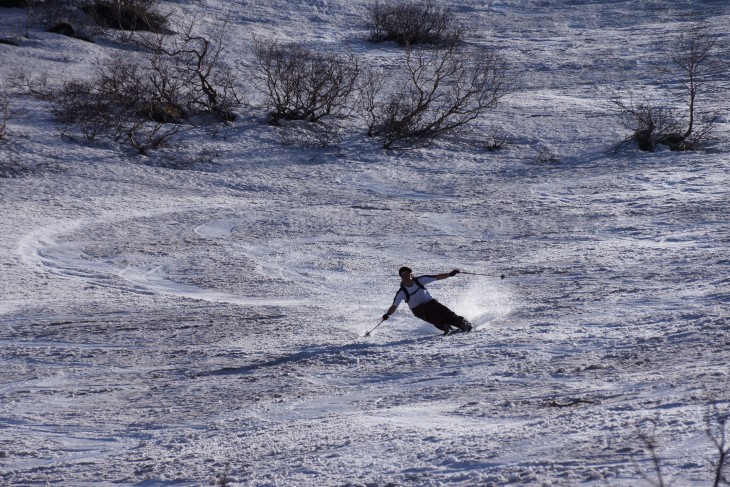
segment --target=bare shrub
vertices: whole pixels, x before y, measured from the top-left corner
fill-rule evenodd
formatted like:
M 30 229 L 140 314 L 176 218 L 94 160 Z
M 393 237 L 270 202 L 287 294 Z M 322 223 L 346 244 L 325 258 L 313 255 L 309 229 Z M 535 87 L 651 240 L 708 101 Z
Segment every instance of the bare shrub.
M 320 123 L 314 124 L 299 120 L 301 121 L 282 121 L 281 139 L 283 144 L 305 148 L 328 149 L 338 148 L 341 141 L 341 128 L 335 123 Z
M 181 122 L 183 117 L 184 92 L 182 93 L 181 83 L 169 74 L 165 73 L 161 76 L 146 63 L 121 58 L 117 58 L 106 63 L 99 65 L 94 84 L 103 104 L 109 107 L 105 112 L 112 115 L 117 111 L 129 113 L 141 119 L 161 123 Z
M 278 124 L 280 120 L 304 120 L 310 122 L 317 122 L 328 116 L 339 118 L 349 116 L 354 109 L 353 96 L 361 69 L 361 64 L 358 58 L 352 54 L 342 55 L 327 53 L 321 54 L 296 44 L 282 45 L 273 40 L 257 40 L 255 44 L 256 74 L 264 89 L 267 106 L 272 110 L 270 120 L 272 124 Z
M 487 140 L 485 144 L 485 149 L 492 152 L 503 149 L 508 143 L 510 138 L 508 133 L 502 127 L 496 126 L 492 126 L 487 136 Z
M 225 31 L 225 25 L 221 26 L 216 36 L 209 38 L 194 32 L 195 22 L 189 22 L 179 36 L 172 38 L 159 34 L 144 43 L 152 53 L 150 60 L 150 72 L 151 82 L 159 96 L 159 104 L 163 107 L 177 107 L 181 114 L 190 116 L 202 113 L 212 114 L 220 120 L 228 122 L 235 119 L 234 109 L 242 103 L 236 91 L 236 81 L 233 71 L 222 66 L 221 56 L 224 48 L 223 36 Z
M 657 145 L 663 143 L 679 131 L 678 115 L 676 110 L 662 107 L 646 97 L 636 100 L 632 94 L 627 100 L 616 94 L 610 101 L 622 126 L 630 131 L 631 135 L 626 138 L 618 147 L 619 148 L 630 142 L 634 142 L 641 151 L 654 151 Z
M 21 177 L 30 173 L 32 170 L 30 166 L 21 162 L 19 155 L 4 148 L 0 152 L 0 179 L 8 179 Z
M 162 124 L 180 122 L 180 109 L 168 100 L 152 83 L 152 79 L 141 64 L 117 58 L 99 66 L 94 78 L 89 81 L 74 80 L 65 83 L 59 94 L 54 100 L 53 112 L 62 127 L 77 127 L 85 140 L 92 141 L 101 136 L 111 137 L 115 140 L 122 139 L 129 132 L 131 127 L 145 121 Z
M 8 86 L 23 94 L 47 101 L 52 100 L 54 96 L 53 90 L 50 85 L 47 73 L 41 73 L 37 74 L 29 73 L 25 68 L 18 68 L 8 76 L 7 80 Z
M 695 24 L 675 38 L 668 55 L 669 66 L 660 67 L 659 71 L 669 77 L 665 85 L 665 92 L 669 97 L 679 100 L 683 108 L 679 109 L 670 101 L 651 100 L 645 96 L 637 102 L 632 96 L 627 100 L 620 95 L 614 94 L 610 99 L 620 124 L 632 133 L 617 146 L 617 150 L 631 142 L 635 142 L 641 151 L 654 151 L 658 145 L 664 145 L 675 151 L 695 150 L 706 139 L 713 129 L 717 118 L 716 114 L 701 111 L 698 107 L 698 97 L 709 74 L 719 69 L 711 55 L 717 44 L 718 36 L 710 32 L 705 25 Z
M 11 95 L 8 89 L 4 85 L 0 84 L 0 179 L 19 177 L 30 172 L 30 167 L 26 164 L 22 163 L 19 154 L 13 148 L 14 145 L 8 127 L 10 122 L 19 115 L 19 111 L 12 108 L 11 103 Z
M 730 485 L 730 477 L 727 472 L 730 468 L 730 438 L 728 437 L 730 425 L 730 413 L 727 408 L 727 402 L 724 410 L 721 408 L 720 403 L 716 398 L 712 398 L 705 417 L 706 429 L 706 433 L 714 448 L 717 456 L 710 462 L 713 473 L 713 478 L 712 487 L 718 487 L 724 485 Z
M 193 33 L 194 24 L 190 23 L 180 35 L 173 38 L 160 34 L 151 34 L 140 41 L 151 50 L 149 55 L 141 60 L 119 57 L 99 65 L 91 81 L 72 81 L 66 83 L 55 98 L 53 109 L 62 133 L 69 135 L 75 130 L 86 140 L 91 141 L 102 137 L 126 143 L 141 153 L 169 145 L 176 134 L 195 118 L 196 122 L 204 115 L 212 115 L 213 120 L 227 122 L 234 119 L 233 108 L 241 103 L 236 95 L 233 74 L 219 65 L 223 42 L 220 37 L 212 40 Z
M 0 85 L 0 141 L 4 140 L 7 137 L 8 133 L 7 127 L 9 122 L 18 115 L 18 111 L 11 108 L 11 99 L 9 93 Z
M 372 85 L 365 87 L 362 99 L 368 122 L 368 133 L 372 136 L 381 136 L 384 140 L 383 148 L 391 148 L 396 145 L 428 142 L 440 136 L 458 131 L 490 109 L 513 88 L 513 79 L 508 74 L 504 58 L 496 52 L 488 50 L 471 51 L 454 47 L 429 51 L 407 49 L 402 72 L 371 75 L 367 78 Z
M 374 42 L 395 41 L 401 45 L 408 46 L 418 44 L 429 44 L 450 47 L 461 43 L 463 39 L 463 29 L 456 21 L 453 14 L 449 9 L 439 6 L 430 0 L 425 1 L 403 0 L 377 0 L 368 6 L 367 10 L 370 33 L 370 40 Z
M 380 134 L 383 112 L 383 104 L 389 93 L 393 83 L 392 78 L 394 70 L 370 67 L 364 70 L 357 89 L 359 100 L 359 104 L 363 111 L 367 124 L 368 131 L 367 132 L 368 137 L 373 137 Z
M 139 64 L 117 59 L 99 67 L 94 79 L 87 81 L 67 81 L 54 99 L 52 111 L 58 122 L 62 134 L 68 135 L 77 130 L 83 139 L 90 141 L 105 138 L 128 144 L 140 153 L 166 146 L 170 141 L 171 137 L 182 129 L 182 120 L 179 116 L 179 108 L 174 104 L 166 104 L 164 97 L 156 88 L 146 70 Z
M 62 134 L 69 135 L 74 128 L 78 129 L 82 138 L 88 141 L 93 141 L 103 135 L 108 135 L 112 133 L 114 126 L 110 112 L 112 106 L 95 87 L 94 82 L 82 81 L 71 81 L 65 83 L 55 98 L 52 107 L 52 112 L 58 123 Z
M 165 31 L 168 21 L 169 15 L 160 12 L 157 0 L 95 0 L 83 5 L 82 10 L 90 16 L 97 25 L 106 28 L 129 31 L 146 31 L 159 33 Z
M 151 121 L 135 119 L 131 119 L 129 124 L 124 125 L 126 139 L 133 148 L 140 154 L 145 154 L 150 150 L 155 150 L 170 146 L 175 135 L 183 129 L 182 124 L 176 123 L 162 123 Z
M 547 146 L 542 146 L 537 149 L 537 162 L 543 164 L 559 164 L 560 160 L 553 150 L 553 149 Z
M 705 433 L 715 450 L 708 462 L 711 479 L 710 485 L 717 487 L 730 485 L 730 478 L 728 474 L 730 454 L 730 438 L 728 437 L 730 424 L 730 413 L 727 406 L 727 401 L 721 401 L 713 394 L 708 392 L 704 415 L 705 427 Z M 657 425 L 662 420 L 658 413 L 649 430 L 638 433 L 638 438 L 641 442 L 644 452 L 648 453 L 652 468 L 652 474 L 648 474 L 641 469 L 637 459 L 637 473 L 647 482 L 658 487 L 667 487 L 672 484 L 666 480 L 666 469 L 661 456 L 661 444 L 658 438 Z
M 654 474 L 657 480 L 652 484 L 658 487 L 667 487 L 663 472 L 662 459 L 659 453 L 659 447 L 657 437 L 656 427 L 654 424 L 653 429 L 650 433 L 643 433 L 639 435 L 639 438 L 643 444 L 644 449 L 649 453 Z M 640 469 L 639 470 L 640 475 L 647 481 L 651 481 L 650 476 Z

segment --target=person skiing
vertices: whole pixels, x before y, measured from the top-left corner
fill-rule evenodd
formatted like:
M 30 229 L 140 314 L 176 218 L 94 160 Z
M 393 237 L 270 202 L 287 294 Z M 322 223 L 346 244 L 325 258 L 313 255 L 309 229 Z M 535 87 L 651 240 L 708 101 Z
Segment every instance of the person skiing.
M 447 307 L 439 302 L 431 296 L 425 285 L 435 281 L 453 277 L 461 272 L 456 268 L 450 272 L 435 275 L 413 276 L 411 268 L 403 266 L 398 271 L 401 280 L 401 285 L 393 300 L 393 304 L 383 316 L 382 320 L 387 320 L 396 310 L 401 302 L 405 300 L 414 315 L 419 318 L 432 324 L 447 335 L 458 329 L 463 332 L 469 332 L 473 329 L 471 323 L 463 317 L 457 315 Z

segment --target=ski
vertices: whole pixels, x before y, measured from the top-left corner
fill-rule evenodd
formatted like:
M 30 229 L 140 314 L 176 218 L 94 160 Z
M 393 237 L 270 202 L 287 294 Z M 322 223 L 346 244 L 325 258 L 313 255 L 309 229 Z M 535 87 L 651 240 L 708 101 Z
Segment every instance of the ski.
M 464 333 L 468 333 L 472 331 L 473 327 L 472 325 L 467 322 L 468 328 L 464 329 L 463 328 L 451 327 L 448 331 L 444 332 L 443 336 L 446 337 L 455 334 Z

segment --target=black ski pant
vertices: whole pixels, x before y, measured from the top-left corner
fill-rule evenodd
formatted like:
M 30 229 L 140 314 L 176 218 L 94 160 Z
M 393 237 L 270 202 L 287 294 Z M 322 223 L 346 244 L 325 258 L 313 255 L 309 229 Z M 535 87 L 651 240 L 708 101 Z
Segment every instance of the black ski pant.
M 465 318 L 457 315 L 447 307 L 433 298 L 432 300 L 422 304 L 412 309 L 413 314 L 417 317 L 432 324 L 442 331 L 447 331 L 451 326 L 459 328 L 466 322 Z

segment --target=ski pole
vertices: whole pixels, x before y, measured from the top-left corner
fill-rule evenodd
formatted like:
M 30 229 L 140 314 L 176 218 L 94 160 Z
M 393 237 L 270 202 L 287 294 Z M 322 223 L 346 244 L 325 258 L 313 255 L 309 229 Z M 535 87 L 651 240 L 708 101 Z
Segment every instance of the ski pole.
M 379 326 L 384 322 L 387 320 L 381 320 L 373 329 L 367 332 L 366 332 L 365 336 L 367 337 Z
M 479 273 L 464 271 L 460 271 L 461 274 L 473 275 L 489 277 L 494 277 L 490 274 Z M 501 279 L 505 279 L 505 274 L 501 274 L 500 277 Z

